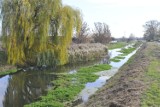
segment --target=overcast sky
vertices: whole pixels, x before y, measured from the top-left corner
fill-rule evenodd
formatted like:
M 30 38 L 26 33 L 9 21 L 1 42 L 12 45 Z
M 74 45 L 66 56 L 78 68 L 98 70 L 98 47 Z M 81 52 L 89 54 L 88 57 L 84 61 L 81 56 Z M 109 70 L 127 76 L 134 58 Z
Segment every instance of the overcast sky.
M 143 32 L 144 30 L 142 26 L 146 21 L 151 20 L 160 20 L 160 0 L 62 0 L 63 3 L 74 7 L 80 9 L 82 12 L 84 21 L 85 21 L 89 24 L 90 28 L 94 28 L 94 22 L 104 22 L 109 25 L 112 35 L 112 36 L 116 37 L 120 37 L 125 36 L 127 37 L 132 33 L 136 35 L 134 36 L 141 37 L 143 36 Z M 0 29 L 1 27 L 1 20 L 0 22 Z
M 135 34 L 135 36 L 140 37 L 142 37 L 144 29 L 143 28 L 143 23 L 144 25 L 146 21 L 151 20 L 159 20 L 160 18 L 160 0 L 62 0 L 64 4 L 66 4 L 72 6 L 81 10 L 82 12 L 84 21 L 86 21 L 92 29 L 94 26 L 94 22 L 104 22 L 109 25 L 112 35 L 112 36 L 116 37 L 120 37 L 124 36 L 128 37 L 130 34 L 131 33 Z

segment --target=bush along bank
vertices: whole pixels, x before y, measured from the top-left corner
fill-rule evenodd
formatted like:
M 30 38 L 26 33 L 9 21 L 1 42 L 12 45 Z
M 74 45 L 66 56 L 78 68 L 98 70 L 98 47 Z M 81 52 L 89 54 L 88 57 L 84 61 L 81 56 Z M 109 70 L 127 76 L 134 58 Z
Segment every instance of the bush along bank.
M 25 107 L 58 107 L 71 106 L 71 101 L 73 101 L 80 92 L 85 86 L 85 85 L 87 82 L 91 82 L 95 81 L 98 77 L 99 76 L 93 73 L 95 73 L 100 71 L 107 70 L 111 69 L 111 66 L 106 64 L 100 64 L 102 65 L 97 65 L 81 68 L 76 72 L 78 73 L 72 74 L 61 74 L 57 75 L 58 77 L 58 79 L 53 81 L 54 87 L 52 89 L 48 90 L 48 94 L 46 96 L 42 96 L 40 101 L 32 103 L 28 105 L 25 105 Z
M 69 63 L 73 63 L 82 62 L 92 61 L 102 57 L 103 56 L 104 56 L 108 54 L 108 50 L 106 46 L 102 44 L 98 43 L 94 43 L 90 44 L 89 43 L 87 44 L 73 44 L 69 49 L 69 53 L 68 51 L 69 55 Z

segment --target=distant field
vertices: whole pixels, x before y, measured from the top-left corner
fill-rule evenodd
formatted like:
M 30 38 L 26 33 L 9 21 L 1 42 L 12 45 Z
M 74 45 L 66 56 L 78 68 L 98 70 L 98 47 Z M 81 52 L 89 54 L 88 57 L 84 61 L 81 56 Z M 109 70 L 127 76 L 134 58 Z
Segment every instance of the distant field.
M 127 45 L 127 43 L 125 42 L 118 42 L 116 43 L 111 43 L 107 45 L 108 49 L 112 49 L 121 48 Z

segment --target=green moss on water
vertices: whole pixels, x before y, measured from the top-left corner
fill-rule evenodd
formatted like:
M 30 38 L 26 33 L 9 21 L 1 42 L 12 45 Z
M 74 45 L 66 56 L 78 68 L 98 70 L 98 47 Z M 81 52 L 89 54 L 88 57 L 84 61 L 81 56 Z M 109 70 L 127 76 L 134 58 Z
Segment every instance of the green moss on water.
M 125 48 L 119 51 L 120 52 L 126 55 L 130 54 L 132 52 L 136 49 L 135 47 L 131 47 L 129 48 Z
M 119 59 L 125 59 L 125 57 L 123 56 L 117 56 L 114 58 Z
M 100 71 L 107 70 L 111 69 L 111 66 L 106 64 L 101 64 L 103 65 L 97 65 L 81 68 L 78 70 L 76 74 L 68 74 L 58 75 L 58 79 L 53 81 L 54 87 L 47 92 L 49 93 L 45 96 L 42 96 L 40 101 L 34 103 L 28 104 L 30 105 L 25 105 L 25 107 L 64 107 L 67 101 L 68 102 L 69 102 L 75 99 L 75 98 L 80 92 L 84 87 L 85 89 L 85 84 L 88 82 L 93 82 L 100 76 L 93 74 Z
M 114 58 L 113 58 L 111 59 L 110 60 L 110 61 L 115 62 L 120 62 L 122 60 Z
M 148 89 L 144 92 L 141 103 L 141 107 L 159 107 L 160 105 L 160 68 L 159 70 L 160 60 L 159 62 L 156 58 L 156 60 L 152 61 L 148 69 L 148 73 L 147 71 L 146 74 L 147 81 L 150 81 L 150 84 Z
M 92 73 L 105 70 L 111 69 L 111 66 L 107 64 L 99 64 L 101 65 L 96 65 L 82 68 L 81 67 L 78 71 L 78 73 Z
M 110 59 L 110 61 L 115 62 L 119 62 L 123 59 L 125 59 L 125 55 L 126 56 L 134 51 L 136 48 L 132 47 L 128 48 L 124 48 L 118 52 L 121 52 L 123 54 L 120 54 L 120 55 Z
M 120 59 L 125 59 L 125 57 L 123 56 L 117 56 L 115 57 L 110 59 L 110 61 L 115 62 L 120 62 L 122 60 Z

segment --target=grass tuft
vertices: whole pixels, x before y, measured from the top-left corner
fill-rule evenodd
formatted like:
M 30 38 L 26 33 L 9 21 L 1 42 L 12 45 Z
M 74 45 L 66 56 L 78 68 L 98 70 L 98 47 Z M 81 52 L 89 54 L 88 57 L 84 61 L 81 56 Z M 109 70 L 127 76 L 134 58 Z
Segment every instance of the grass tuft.
M 118 51 L 124 54 L 127 55 L 134 51 L 136 48 L 135 47 L 132 47 L 128 48 L 124 48 L 120 51 Z

